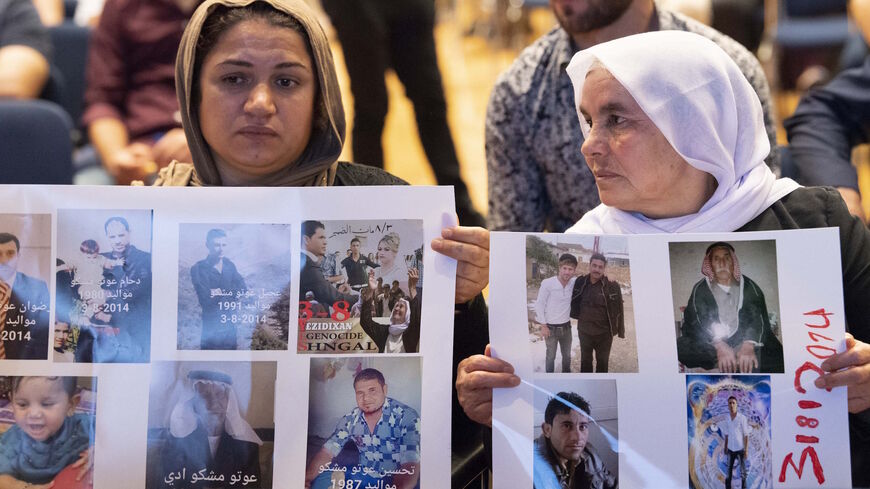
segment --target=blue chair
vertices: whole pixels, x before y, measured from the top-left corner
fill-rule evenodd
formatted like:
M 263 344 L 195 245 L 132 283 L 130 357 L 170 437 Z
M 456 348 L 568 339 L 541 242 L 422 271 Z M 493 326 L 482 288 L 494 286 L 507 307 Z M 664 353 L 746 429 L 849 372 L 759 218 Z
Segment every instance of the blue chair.
M 90 28 L 79 26 L 69 21 L 67 21 L 57 26 L 49 28 L 50 35 L 54 51 L 54 65 L 63 76 L 64 86 L 63 98 L 59 103 L 67 112 L 74 122 L 74 127 L 79 127 L 84 103 L 85 77 L 85 70 L 87 59 Z
M 822 64 L 830 70 L 834 70 L 840 51 L 850 36 L 850 22 L 845 8 L 847 0 L 766 0 L 765 5 L 766 28 L 764 48 L 759 50 L 759 58 L 767 65 L 769 78 L 772 88 L 790 88 L 798 74 L 810 64 Z
M 72 122 L 68 114 L 57 104 L 43 100 L 20 101 L 16 100 L 0 100 L 0 169 L 0 184 L 70 184 L 72 180 L 72 147 L 70 137 Z

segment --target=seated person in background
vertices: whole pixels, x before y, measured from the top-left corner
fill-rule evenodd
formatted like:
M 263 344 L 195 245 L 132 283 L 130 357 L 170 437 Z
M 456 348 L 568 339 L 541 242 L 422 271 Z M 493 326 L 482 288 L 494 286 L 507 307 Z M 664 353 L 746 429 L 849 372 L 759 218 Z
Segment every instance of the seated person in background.
M 94 441 L 93 416 L 74 412 L 80 398 L 76 390 L 76 377 L 12 377 L 12 389 L 10 396 L 15 424 L 0 436 L 0 489 L 47 489 L 54 486 L 53 481 L 64 469 L 77 471 L 75 481 L 81 481 L 81 487 L 91 487 L 91 482 L 83 481 L 93 465 L 93 447 Z
M 588 213 L 567 232 L 591 234 L 620 234 L 749 231 L 828 227 L 839 228 L 845 311 L 847 327 L 846 350 L 823 361 L 821 367 L 826 373 L 814 381 L 817 388 L 848 387 L 853 485 L 870 486 L 870 474 L 865 470 L 870 461 L 870 383 L 861 381 L 870 375 L 870 275 L 870 230 L 850 214 L 837 191 L 821 188 L 802 188 L 789 179 L 777 179 L 764 160 L 770 148 L 758 97 L 730 56 L 712 42 L 696 34 L 672 31 L 645 33 L 604 43 L 578 53 L 567 70 L 575 86 L 575 97 L 585 139 L 581 149 L 595 178 L 602 204 Z M 491 425 L 493 387 L 515 387 L 521 382 L 508 362 L 490 357 L 488 347 L 483 355 L 475 355 L 459 363 L 456 385 L 460 402 L 471 419 Z
M 757 284 L 744 274 L 733 247 L 726 242 L 717 242 L 707 247 L 701 269 L 705 277 L 694 285 L 686 307 L 680 336 L 677 340 L 678 360 L 687 367 L 700 367 L 706 369 L 717 369 L 724 373 L 742 372 L 782 373 L 784 368 L 782 345 L 773 333 L 763 292 Z M 760 349 L 756 355 L 757 345 Z
M 174 62 L 183 29 L 198 0 L 107 0 L 99 22 L 91 35 L 86 72 L 85 106 L 82 121 L 88 130 L 88 136 L 106 172 L 119 184 L 127 184 L 157 171 L 174 159 L 189 160 L 189 152 L 178 114 L 178 105 L 174 88 Z M 108 183 L 105 177 L 88 176 L 82 183 Z M 82 166 L 96 162 L 76 162 Z
M 241 415 L 231 377 L 225 373 L 214 371 L 194 370 L 187 375 L 191 385 L 186 397 L 181 399 L 171 412 L 169 432 L 165 447 L 161 452 L 162 462 L 161 477 L 167 477 L 171 473 L 184 473 L 187 479 L 175 480 L 173 487 L 179 488 L 204 487 L 209 489 L 231 487 L 231 475 L 249 479 L 256 478 L 256 483 L 245 487 L 260 487 L 259 447 L 263 442 L 250 425 Z M 202 470 L 206 477 L 210 472 L 222 476 L 220 484 L 192 481 L 190 476 Z
M 43 24 L 48 27 L 55 26 L 62 23 L 64 19 L 64 4 L 63 0 L 31 0 L 35 7 Z
M 49 76 L 49 62 L 51 54 L 51 44 L 47 30 L 41 22 L 38 13 L 30 0 L 0 0 L 0 99 L 5 98 L 30 99 L 39 97 Z
M 859 191 L 857 172 L 852 163 L 852 150 L 856 145 L 870 143 L 870 56 L 861 67 L 842 72 L 827 85 L 813 89 L 804 95 L 792 116 L 783 122 L 789 141 L 789 151 L 795 179 L 801 183 L 809 185 L 830 185 L 838 188 L 851 213 L 867 221 Z
M 417 353 L 420 334 L 420 301 L 416 286 L 418 278 L 418 271 L 412 267 L 408 272 L 408 284 L 410 288 L 410 301 L 403 298 L 397 300 L 391 310 L 390 321 L 389 325 L 380 324 L 372 319 L 372 312 L 374 299 L 373 294 L 377 286 L 373 271 L 369 271 L 369 288 L 363 289 L 360 319 L 360 324 L 363 329 L 376 344 L 380 353 Z
M 606 489 L 616 489 L 618 485 L 617 477 L 610 472 L 592 446 L 588 443 L 589 425 L 594 422 L 590 417 L 590 405 L 581 395 L 571 392 L 559 392 L 555 398 L 550 399 L 545 409 L 545 418 L 542 424 L 542 435 L 534 441 L 534 489 L 556 489 L 560 488 L 575 489 L 587 488 Z
M 559 25 L 526 48 L 508 70 L 499 77 L 488 104 L 486 122 L 486 152 L 489 186 L 489 226 L 491 230 L 563 232 L 587 212 L 600 203 L 595 188 L 595 181 L 578 146 L 583 140 L 575 110 L 575 97 L 565 67 L 577 51 L 620 37 L 648 31 L 688 31 L 707 37 L 718 45 L 734 60 L 761 100 L 766 133 L 771 145 L 776 144 L 776 125 L 768 84 L 758 60 L 740 44 L 719 32 L 696 21 L 656 6 L 653 0 L 562 0 L 549 2 Z M 766 160 L 775 172 L 780 168 L 774 152 Z

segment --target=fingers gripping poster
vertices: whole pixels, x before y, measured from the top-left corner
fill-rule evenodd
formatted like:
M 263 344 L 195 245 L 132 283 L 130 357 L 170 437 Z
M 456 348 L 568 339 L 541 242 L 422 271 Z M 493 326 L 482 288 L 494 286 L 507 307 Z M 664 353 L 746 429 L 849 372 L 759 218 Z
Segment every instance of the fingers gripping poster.
M 440 435 L 450 430 L 451 362 L 455 261 L 433 252 L 429 245 L 454 218 L 452 189 L 431 187 L 313 188 L 112 188 L 4 186 L 0 196 L 0 486 L 68 489 L 247 488 L 439 488 L 450 476 L 449 438 Z
M 490 328 L 492 355 L 510 363 L 522 381 L 516 389 L 496 389 L 493 398 L 494 486 L 543 489 L 568 487 L 625 488 L 730 488 L 851 487 L 846 388 L 822 389 L 814 385 L 824 359 L 845 348 L 845 327 L 838 236 L 835 229 L 694 235 L 603 236 L 556 234 L 492 233 L 491 243 Z

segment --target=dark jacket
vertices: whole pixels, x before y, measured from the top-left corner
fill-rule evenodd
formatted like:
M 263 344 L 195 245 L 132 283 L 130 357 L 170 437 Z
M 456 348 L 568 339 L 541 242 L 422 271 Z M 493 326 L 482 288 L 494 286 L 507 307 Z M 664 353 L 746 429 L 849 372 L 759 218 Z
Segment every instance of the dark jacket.
M 615 281 L 610 280 L 604 275 L 602 289 L 606 306 L 606 311 L 611 332 L 612 335 L 624 338 L 625 334 L 623 306 L 623 300 L 620 285 Z M 576 279 L 572 293 L 570 317 L 574 319 L 579 319 L 581 308 L 581 297 L 585 288 L 589 283 L 589 275 L 584 275 Z
M 799 188 L 769 207 L 757 217 L 742 227 L 737 231 L 749 231 L 837 227 L 839 231 L 844 300 L 846 315 L 846 329 L 858 340 L 870 343 L 870 263 L 870 230 L 857 218 L 850 215 L 838 192 L 834 188 Z M 865 469 L 870 466 L 870 409 L 849 416 L 852 481 L 854 487 L 870 487 L 870 472 Z M 813 279 L 808 272 L 807 280 Z M 808 264 L 813 259 L 808 256 Z
M 166 443 L 161 453 L 161 487 L 177 489 L 190 488 L 207 488 L 218 487 L 223 488 L 240 487 L 241 483 L 231 484 L 232 476 L 255 476 L 257 482 L 242 487 L 257 489 L 263 487 L 260 481 L 259 448 L 256 443 L 234 439 L 225 432 L 221 435 L 215 456 L 211 455 L 207 434 L 201 424 L 191 434 L 183 438 L 176 438 L 167 433 Z M 207 481 L 192 481 L 192 475 L 204 469 L 205 476 L 212 472 L 216 475 L 222 475 L 221 482 L 215 483 Z M 164 484 L 170 473 L 183 473 L 187 476 L 170 484 Z
M 694 285 L 686 306 L 680 337 L 677 341 L 678 360 L 687 367 L 716 368 L 717 358 L 711 326 L 719 321 L 718 305 L 705 278 Z M 762 345 L 758 351 L 760 372 L 769 373 L 782 373 L 784 370 L 782 345 L 772 331 L 765 299 L 761 288 L 747 276 L 743 274 L 743 302 L 738 312 L 738 329 L 726 342 L 730 347 L 736 349 L 745 341 L 752 341 Z

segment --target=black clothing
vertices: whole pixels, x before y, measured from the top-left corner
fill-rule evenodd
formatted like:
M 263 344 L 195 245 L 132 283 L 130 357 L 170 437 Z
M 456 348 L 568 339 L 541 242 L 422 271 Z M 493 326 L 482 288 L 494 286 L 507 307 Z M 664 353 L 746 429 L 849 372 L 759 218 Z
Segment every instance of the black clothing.
M 579 300 L 581 305 L 578 309 L 578 331 L 588 335 L 596 335 L 606 333 L 610 333 L 611 329 L 606 308 L 603 290 L 603 282 L 599 281 L 595 283 L 589 283 L 586 287 L 582 288 L 581 295 L 574 300 Z
M 360 325 L 366 333 L 376 344 L 380 353 L 383 353 L 389 336 L 389 325 L 381 324 L 372 320 L 372 301 L 363 300 L 360 318 Z M 416 294 L 414 298 L 409 300 L 411 316 L 409 326 L 402 335 L 402 340 L 404 347 L 406 353 L 417 353 L 420 335 L 420 319 L 421 306 L 420 295 Z
M 151 254 L 140 250 L 130 244 L 121 255 L 110 252 L 100 254 L 110 260 L 124 259 L 123 265 L 117 265 L 104 271 L 108 283 L 104 288 L 107 292 L 107 296 L 105 312 L 111 315 L 110 325 L 120 330 L 115 338 L 114 352 L 94 353 L 95 361 L 116 362 L 148 362 L 150 357 L 152 286 Z M 107 285 L 113 281 L 115 285 Z
M 870 254 L 870 230 L 857 218 L 850 215 L 838 192 L 831 188 L 802 188 L 794 191 L 774 204 L 757 217 L 742 227 L 737 231 L 747 231 L 835 227 L 839 227 L 844 300 L 846 315 L 846 330 L 860 341 L 870 342 Z M 870 448 L 870 409 L 849 416 L 852 468 L 852 485 L 859 487 L 870 487 L 870 473 L 866 470 Z
M 581 373 L 589 373 L 593 372 L 593 353 L 594 351 L 595 365 L 594 372 L 599 373 L 605 373 L 609 371 L 609 357 L 613 339 L 613 335 L 608 332 L 597 334 L 589 334 L 578 332 L 581 353 L 580 357 L 581 361 L 580 370 Z
M 52 47 L 48 31 L 42 23 L 34 6 L 30 0 L 0 0 L 0 48 L 13 45 L 27 46 L 34 49 L 44 56 L 47 61 L 51 61 Z
M 851 162 L 852 147 L 870 141 L 870 56 L 861 67 L 842 72 L 827 85 L 812 89 L 803 97 L 793 115 L 783 122 L 789 141 L 789 151 L 794 168 L 794 180 L 806 185 L 828 185 L 859 190 L 857 174 Z
M 161 485 L 164 487 L 176 489 L 199 488 L 209 489 L 216 488 L 234 488 L 242 484 L 230 484 L 232 476 L 256 476 L 256 483 L 246 485 L 243 487 L 256 489 L 262 487 L 260 483 L 259 446 L 255 443 L 235 439 L 225 432 L 221 435 L 215 456 L 211 455 L 207 434 L 201 424 L 189 435 L 183 438 L 177 438 L 167 433 L 166 445 L 161 452 L 161 476 L 166 478 L 169 473 L 179 473 L 184 469 L 187 477 L 183 480 L 175 480 L 173 485 Z M 191 475 L 203 469 L 206 476 L 211 472 L 223 476 L 222 482 L 215 484 L 211 482 L 191 481 Z
M 348 278 L 348 284 L 353 288 L 360 286 L 364 286 L 368 284 L 368 279 L 366 267 L 375 268 L 381 266 L 376 263 L 369 261 L 366 256 L 360 255 L 359 260 L 355 261 L 350 255 L 341 261 L 341 265 L 346 271 Z
M 678 360 L 687 367 L 697 367 L 712 369 L 717 367 L 717 353 L 714 344 L 712 325 L 720 321 L 718 305 L 705 278 L 694 285 L 686 306 L 680 336 L 677 340 Z M 743 275 L 743 301 L 738 313 L 738 326 L 735 333 L 723 341 L 735 351 L 746 341 L 752 341 L 761 345 L 756 352 L 759 362 L 758 371 L 764 373 L 784 373 L 783 351 L 781 343 L 772 331 L 765 299 L 761 288 L 747 276 Z M 733 284 L 732 289 L 737 290 L 739 286 Z
M 388 68 L 392 68 L 405 88 L 405 92 L 413 105 L 420 140 L 439 185 L 454 185 L 459 219 L 466 224 L 484 224 L 479 214 L 475 222 L 465 222 L 464 217 L 472 218 L 473 211 L 466 186 L 461 177 L 458 158 L 447 121 L 447 107 L 438 66 L 434 36 L 435 12 L 434 0 L 323 0 L 322 5 L 337 32 L 342 48 L 354 98 L 354 120 L 352 132 L 352 150 L 354 161 L 383 169 L 384 159 L 381 139 L 388 108 L 388 95 L 384 76 Z
M 625 337 L 623 306 L 623 300 L 620 285 L 615 281 L 610 280 L 604 275 L 601 280 L 604 286 L 600 289 L 603 295 L 603 303 L 611 335 L 617 335 L 621 338 Z M 581 300 L 584 290 L 590 282 L 590 275 L 585 275 L 577 278 L 575 282 L 572 294 L 570 317 L 573 319 L 578 319 L 578 333 L 587 326 L 581 325 L 579 321 L 581 314 L 586 315 L 582 310 L 584 304 Z
M 210 260 L 206 258 L 196 263 L 190 270 L 191 279 L 199 301 L 202 311 L 201 349 L 226 349 L 233 350 L 237 348 L 237 338 L 235 324 L 230 321 L 221 321 L 220 302 L 225 301 L 240 301 L 239 295 L 247 290 L 247 286 L 232 261 L 224 257 L 221 271 L 218 271 Z M 212 296 L 211 289 L 220 289 L 222 294 L 230 294 L 225 297 L 222 295 Z

